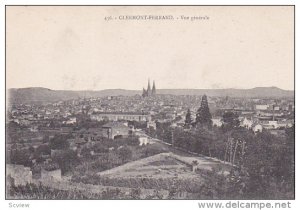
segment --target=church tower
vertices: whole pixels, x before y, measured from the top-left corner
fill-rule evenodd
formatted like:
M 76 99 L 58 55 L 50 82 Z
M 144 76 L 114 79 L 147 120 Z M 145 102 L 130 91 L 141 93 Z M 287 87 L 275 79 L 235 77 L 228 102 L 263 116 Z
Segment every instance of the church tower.
M 152 92 L 153 97 L 155 94 L 156 96 L 156 90 L 155 81 L 153 81 Z
M 153 81 L 152 89 L 151 90 L 150 79 L 148 79 L 148 82 L 147 89 L 143 88 L 142 97 L 145 97 L 143 98 L 148 97 L 155 96 L 156 94 L 156 88 L 155 81 Z
M 147 96 L 151 96 L 151 90 L 150 83 L 150 79 L 148 79 L 148 83 L 147 92 Z
M 145 97 L 147 96 L 147 93 L 144 87 L 143 90 L 142 96 Z

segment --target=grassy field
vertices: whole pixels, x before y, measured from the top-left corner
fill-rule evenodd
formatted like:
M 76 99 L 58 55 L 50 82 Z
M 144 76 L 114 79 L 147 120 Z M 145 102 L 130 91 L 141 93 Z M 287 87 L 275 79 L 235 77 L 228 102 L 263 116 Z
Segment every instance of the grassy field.
M 189 165 L 177 160 L 173 157 L 171 153 L 163 153 L 146 158 L 124 164 L 124 165 L 105 171 L 97 173 L 100 177 L 119 178 L 154 178 L 158 179 L 160 178 L 164 179 L 169 178 L 175 178 L 182 179 L 186 178 L 190 179 L 200 177 L 195 173 L 193 173 Z
M 144 189 L 165 190 L 175 198 L 183 198 L 187 199 L 194 198 L 207 198 L 204 192 L 208 191 L 206 183 L 206 175 L 203 171 L 211 171 L 220 164 L 214 161 L 202 160 L 203 167 L 199 166 L 199 170 L 195 172 L 192 171 L 191 163 L 194 159 L 191 157 L 185 158 L 172 153 L 161 153 L 156 155 L 127 163 L 123 165 L 95 174 L 82 177 L 73 177 L 73 181 L 102 186 L 124 187 L 134 189 Z M 208 166 L 209 162 L 211 164 L 210 169 Z
M 157 141 L 143 148 L 136 148 L 135 152 L 140 158 L 106 170 L 100 170 L 96 173 L 96 167 L 91 174 L 86 171 L 85 175 L 73 176 L 71 181 L 105 187 L 114 187 L 134 189 L 139 191 L 148 190 L 166 191 L 169 193 L 163 193 L 163 198 L 190 199 L 206 199 L 213 198 L 210 187 L 207 187 L 207 173 L 205 172 L 212 173 L 219 172 L 228 173 L 230 166 L 220 161 L 206 157 L 202 157 L 184 152 L 170 146 Z M 151 152 L 143 158 L 143 154 L 145 154 L 145 150 L 152 151 L 159 151 L 159 155 Z M 197 170 L 193 172 L 192 167 L 194 161 L 197 161 Z M 144 197 L 142 192 L 140 198 Z M 155 197 L 161 197 L 160 195 Z

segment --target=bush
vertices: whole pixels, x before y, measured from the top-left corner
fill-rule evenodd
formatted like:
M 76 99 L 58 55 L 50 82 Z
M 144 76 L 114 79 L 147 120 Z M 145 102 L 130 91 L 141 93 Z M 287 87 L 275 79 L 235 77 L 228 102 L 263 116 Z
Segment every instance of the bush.
M 138 146 L 140 142 L 139 141 L 139 137 L 137 136 L 129 136 L 128 138 L 124 139 L 124 140 L 127 145 L 134 146 Z
M 31 152 L 30 154 L 29 150 L 25 149 L 17 150 L 19 149 L 14 149 L 10 151 L 11 152 L 7 154 L 8 163 L 17 164 L 19 165 L 30 166 L 32 165 L 31 158 L 30 160 Z
M 146 146 L 142 148 L 142 157 L 144 157 L 142 158 L 151 156 L 155 155 L 165 152 L 166 152 L 168 151 L 164 149 L 159 147 L 155 147 L 154 145 L 148 145 L 150 146 Z
M 123 163 L 131 159 L 133 155 L 133 153 L 131 149 L 129 147 L 125 146 L 125 147 L 120 148 L 118 152 L 118 154 L 120 157 Z
M 55 150 L 56 149 L 63 150 L 69 148 L 69 142 L 67 140 L 67 136 L 63 135 L 55 135 L 54 138 L 51 139 L 49 145 L 50 148 Z
M 59 200 L 72 199 L 76 200 L 81 199 L 112 199 L 116 198 L 116 196 L 120 195 L 120 191 L 118 189 L 114 190 L 113 190 L 108 189 L 101 193 L 103 194 L 96 193 L 92 193 L 87 191 L 75 190 L 77 189 L 71 190 L 63 190 L 52 188 L 46 186 L 33 184 L 34 183 L 26 183 L 28 184 L 15 186 L 12 185 L 8 187 L 8 195 L 7 195 L 9 199 L 38 199 L 47 200 L 52 199 Z
M 79 164 L 79 160 L 75 151 L 71 150 L 67 150 L 63 153 L 59 154 L 58 155 L 54 157 L 54 161 L 58 164 L 61 169 L 63 175 L 68 172 L 72 170 L 75 166 Z

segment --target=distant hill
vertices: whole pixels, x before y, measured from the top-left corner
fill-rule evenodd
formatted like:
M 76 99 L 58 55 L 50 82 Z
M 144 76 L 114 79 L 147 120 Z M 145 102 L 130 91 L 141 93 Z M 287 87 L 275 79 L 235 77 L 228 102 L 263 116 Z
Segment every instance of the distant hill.
M 279 88 L 275 87 L 255 87 L 257 88 L 247 89 L 231 89 L 233 88 L 227 89 L 164 89 L 158 90 L 159 95 L 160 94 L 164 94 L 185 95 L 201 95 L 205 94 L 209 96 L 223 96 L 236 97 L 257 98 L 286 98 L 294 97 L 294 91 L 287 90 L 283 90 Z
M 97 97 L 122 95 L 127 96 L 132 96 L 140 93 L 141 91 L 132 90 L 116 89 L 109 89 L 97 91 L 82 91 L 60 90 L 53 90 L 45 88 L 37 87 L 31 87 L 29 88 L 13 88 L 8 90 L 7 95 L 8 101 L 12 103 L 20 103 L 43 102 L 53 102 L 57 101 L 74 99 L 83 98 Z
M 82 98 L 110 96 L 117 96 L 121 95 L 126 96 L 132 96 L 137 94 L 141 94 L 142 91 L 135 90 L 115 89 L 110 89 L 95 91 L 81 91 L 59 90 L 53 90 L 45 88 L 39 87 L 33 87 L 29 88 L 13 88 L 8 90 L 7 94 L 9 102 L 14 103 L 49 102 L 53 102 L 57 101 L 73 99 Z M 294 91 L 287 90 L 283 90 L 276 87 L 257 87 L 252 89 L 158 89 L 157 94 L 185 95 L 201 95 L 205 94 L 209 96 L 221 96 L 255 98 L 294 98 Z

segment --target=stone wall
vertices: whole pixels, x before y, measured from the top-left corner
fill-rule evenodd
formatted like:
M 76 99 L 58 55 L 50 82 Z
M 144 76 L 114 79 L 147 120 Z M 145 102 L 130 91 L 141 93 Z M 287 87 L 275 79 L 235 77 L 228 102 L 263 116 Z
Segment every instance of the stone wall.
M 28 183 L 32 183 L 32 172 L 30 168 L 28 167 L 24 167 L 23 165 L 7 164 L 6 165 L 6 177 L 11 177 L 15 185 L 18 185 L 23 184 L 21 185 Z
M 41 177 L 42 181 L 44 179 L 50 179 L 61 180 L 62 178 L 61 173 L 61 169 L 57 169 L 57 170 L 50 171 L 42 170 L 41 173 Z

